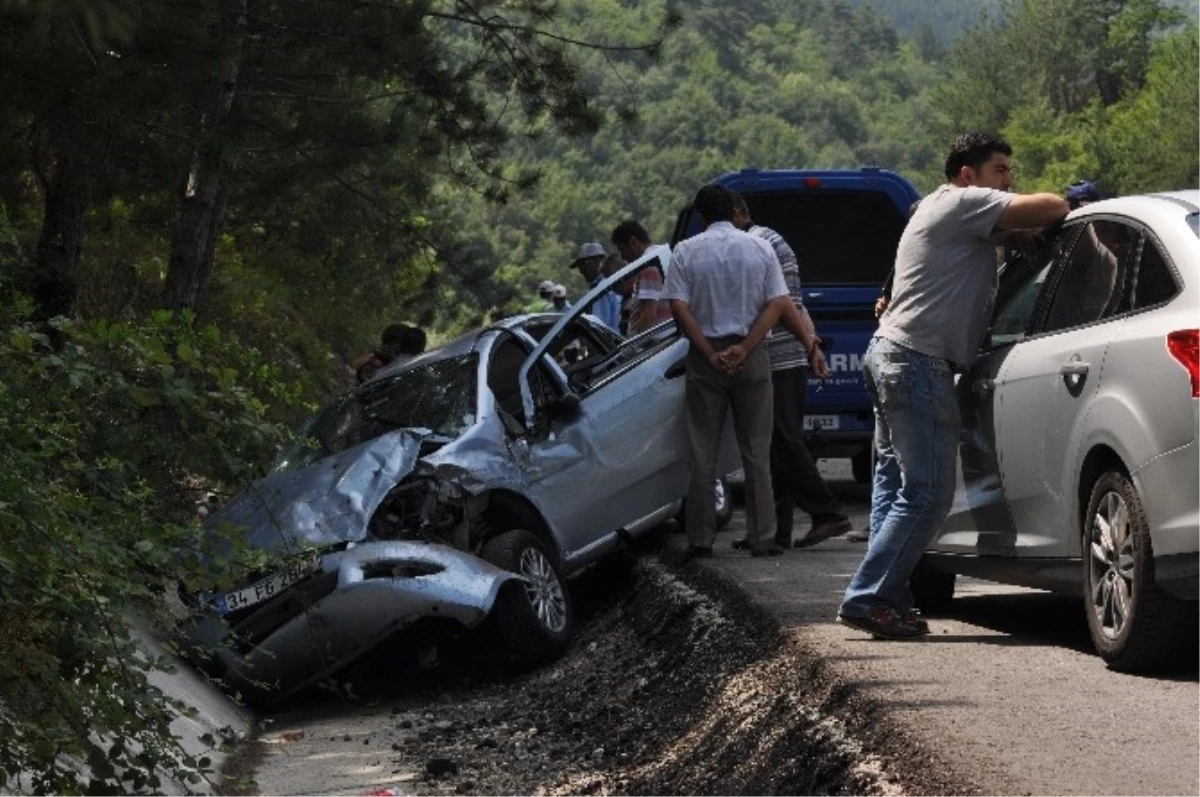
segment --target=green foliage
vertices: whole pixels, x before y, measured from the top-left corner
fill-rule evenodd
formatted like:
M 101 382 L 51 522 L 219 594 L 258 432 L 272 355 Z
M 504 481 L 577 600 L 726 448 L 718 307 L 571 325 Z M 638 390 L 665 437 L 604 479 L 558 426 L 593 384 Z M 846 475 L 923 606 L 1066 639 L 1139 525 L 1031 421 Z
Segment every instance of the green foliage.
M 615 56 L 583 55 L 580 60 L 594 78 L 599 103 L 635 102 L 639 115 L 627 124 L 607 126 L 591 137 L 575 139 L 540 134 L 517 140 L 511 150 L 516 170 L 539 173 L 537 187 L 499 208 L 459 191 L 463 234 L 478 237 L 493 254 L 494 280 L 509 289 L 494 315 L 516 312 L 527 304 L 537 283 L 550 277 L 577 295 L 587 286 L 567 267 L 581 241 L 597 240 L 607 245 L 612 228 L 627 217 L 641 220 L 657 241 L 669 240 L 678 212 L 702 183 L 726 172 L 751 166 L 814 168 L 877 165 L 898 170 L 928 188 L 937 182 L 935 160 L 944 148 L 935 131 L 939 120 L 927 96 L 943 75 L 939 66 L 923 59 L 914 44 L 902 43 L 890 23 L 868 8 L 853 8 L 837 0 L 803 3 L 763 0 L 737 5 L 697 0 L 681 5 L 685 25 L 667 40 L 658 63 L 643 68 Z M 611 0 L 602 4 L 564 3 L 564 19 L 573 38 L 631 37 L 644 22 L 637 9 Z
M 1101 124 L 1095 141 L 1096 149 L 1104 161 L 1113 186 L 1124 192 L 1196 187 L 1200 178 L 1200 157 L 1197 143 L 1200 139 L 1200 101 L 1197 90 L 1197 64 L 1200 60 L 1197 25 L 1191 26 L 1156 43 L 1148 67 L 1146 85 L 1140 91 L 1109 109 L 1106 122 Z
M 181 707 L 147 682 L 148 672 L 166 665 L 149 658 L 133 644 L 124 618 L 130 613 L 163 617 L 177 583 L 197 577 L 196 559 L 207 539 L 195 521 L 198 491 L 238 484 L 258 474 L 284 433 L 265 417 L 267 405 L 295 402 L 295 389 L 281 382 L 273 365 L 235 339 L 163 311 L 139 323 L 55 324 L 55 344 L 47 335 L 8 316 L 0 327 L 0 493 L 0 732 L 0 788 L 30 789 L 38 793 L 151 793 L 165 790 L 164 776 L 195 789 L 211 774 L 208 757 L 189 755 L 178 746 L 168 726 Z

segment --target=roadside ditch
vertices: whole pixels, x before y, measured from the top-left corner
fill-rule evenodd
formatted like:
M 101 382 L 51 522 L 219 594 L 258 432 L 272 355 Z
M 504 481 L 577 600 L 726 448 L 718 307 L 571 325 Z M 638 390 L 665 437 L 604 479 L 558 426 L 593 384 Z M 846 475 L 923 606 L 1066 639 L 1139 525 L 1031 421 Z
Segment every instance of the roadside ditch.
M 475 636 L 437 636 L 437 666 L 433 666 L 431 637 L 401 637 L 348 672 L 355 700 L 312 691 L 262 720 L 254 739 L 227 766 L 226 792 L 451 794 L 966 794 L 978 792 L 849 684 L 839 680 L 801 640 L 786 634 L 739 591 L 711 572 L 694 566 L 672 569 L 650 554 L 598 565 L 571 585 L 579 622 L 577 642 L 563 659 L 536 671 L 518 675 L 497 673 L 494 653 Z

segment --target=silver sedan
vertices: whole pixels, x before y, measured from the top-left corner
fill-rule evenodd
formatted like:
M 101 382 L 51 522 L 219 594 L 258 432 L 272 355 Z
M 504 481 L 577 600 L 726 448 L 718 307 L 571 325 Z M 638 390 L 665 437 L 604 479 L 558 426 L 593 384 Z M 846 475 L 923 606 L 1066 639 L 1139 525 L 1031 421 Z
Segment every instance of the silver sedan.
M 963 422 L 958 490 L 950 516 L 913 576 L 912 587 L 919 606 L 945 610 L 953 594 L 954 574 L 1081 594 L 1096 651 L 1114 668 L 1137 671 L 1165 663 L 1179 643 L 1194 645 L 1200 538 L 1200 498 L 1198 494 L 1198 307 L 1200 303 L 1200 244 L 1197 227 L 1200 192 L 1192 191 L 1108 199 L 1073 212 L 1057 237 L 1010 259 L 1001 273 L 991 333 L 973 367 L 957 381 Z
M 629 340 L 613 333 L 585 312 L 601 294 L 657 261 L 638 260 L 594 289 L 567 313 L 512 318 L 382 373 L 319 412 L 270 474 L 235 497 L 212 518 L 211 527 L 266 560 L 231 583 L 188 596 L 195 611 L 185 630 L 185 640 L 231 688 L 250 698 L 285 695 L 329 675 L 399 629 L 425 617 L 445 617 L 471 629 L 491 617 L 514 655 L 533 664 L 561 654 L 573 636 L 573 612 L 564 580 L 576 571 L 678 513 L 687 488 L 687 446 L 682 409 L 686 344 L 670 320 Z

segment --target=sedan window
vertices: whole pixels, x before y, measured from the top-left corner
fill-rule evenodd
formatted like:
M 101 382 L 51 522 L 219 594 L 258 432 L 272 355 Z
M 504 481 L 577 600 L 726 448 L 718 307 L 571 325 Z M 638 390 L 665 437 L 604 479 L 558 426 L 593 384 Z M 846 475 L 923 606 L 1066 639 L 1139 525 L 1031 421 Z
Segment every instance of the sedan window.
M 1136 280 L 1134 309 L 1139 309 L 1156 305 L 1165 302 L 1174 297 L 1179 290 L 1172 273 L 1153 242 L 1146 241 L 1138 268 Z
M 1004 303 L 998 305 L 994 318 L 990 341 L 991 346 L 996 347 L 1007 345 L 1020 341 L 1025 337 L 1029 319 L 1032 315 L 1039 294 L 1052 265 L 1048 263 L 1040 269 L 1022 273 L 1023 279 L 1011 284 L 1011 292 Z
M 1062 251 L 1069 246 L 1078 228 L 1067 230 L 1052 240 L 1036 246 L 1029 246 L 1016 248 L 1000 273 L 991 329 L 987 345 L 992 348 L 1013 344 L 1023 339 L 1026 335 L 1047 277 Z
M 1129 309 L 1128 268 L 1136 254 L 1140 236 L 1138 231 L 1123 224 L 1111 221 L 1098 221 L 1087 224 L 1080 235 L 1060 275 L 1044 326 L 1044 331 L 1056 331 L 1104 320 Z
M 357 390 L 344 396 L 321 411 L 302 429 L 296 440 L 280 457 L 275 466 L 276 470 L 299 468 L 328 456 L 400 429 L 426 429 L 441 437 L 451 439 L 458 437 L 476 421 L 476 376 L 478 357 L 471 355 L 443 359 L 373 380 Z

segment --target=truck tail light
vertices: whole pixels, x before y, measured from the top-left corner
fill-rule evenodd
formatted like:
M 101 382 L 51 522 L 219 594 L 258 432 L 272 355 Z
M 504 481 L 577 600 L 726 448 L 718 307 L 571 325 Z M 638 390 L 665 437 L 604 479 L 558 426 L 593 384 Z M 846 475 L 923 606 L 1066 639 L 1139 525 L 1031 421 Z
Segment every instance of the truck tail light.
M 1172 332 L 1167 335 L 1167 348 L 1170 353 L 1187 371 L 1190 377 L 1193 398 L 1200 398 L 1200 330 L 1192 329 Z

